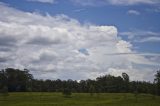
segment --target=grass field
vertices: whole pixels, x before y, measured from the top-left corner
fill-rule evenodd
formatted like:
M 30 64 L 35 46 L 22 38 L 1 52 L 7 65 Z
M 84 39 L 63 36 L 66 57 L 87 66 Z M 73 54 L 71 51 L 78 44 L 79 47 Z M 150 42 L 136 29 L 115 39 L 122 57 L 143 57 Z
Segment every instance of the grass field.
M 89 95 L 91 94 L 83 93 L 73 93 L 71 97 L 69 98 L 64 97 L 61 93 L 10 93 L 9 96 L 4 96 L 0 95 L 0 106 L 160 106 L 160 97 L 155 97 L 154 99 L 154 96 L 145 94 L 140 94 L 137 96 L 137 100 L 134 94 L 113 93 L 107 93 L 95 94 L 92 96 Z

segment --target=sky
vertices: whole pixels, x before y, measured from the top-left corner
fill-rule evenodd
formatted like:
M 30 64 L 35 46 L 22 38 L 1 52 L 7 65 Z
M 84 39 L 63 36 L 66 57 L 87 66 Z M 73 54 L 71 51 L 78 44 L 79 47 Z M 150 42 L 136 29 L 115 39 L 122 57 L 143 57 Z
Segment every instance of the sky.
M 130 77 L 131 80 L 152 81 L 154 80 L 154 75 L 158 69 L 160 69 L 160 16 L 160 0 L 0 0 L 0 11 L 1 9 L 0 18 L 0 65 L 1 69 L 9 67 L 30 70 L 34 77 L 40 79 L 61 79 L 65 80 L 67 79 L 80 80 L 89 78 L 94 79 L 99 76 L 110 74 L 116 76 L 121 76 L 122 72 L 126 72 Z

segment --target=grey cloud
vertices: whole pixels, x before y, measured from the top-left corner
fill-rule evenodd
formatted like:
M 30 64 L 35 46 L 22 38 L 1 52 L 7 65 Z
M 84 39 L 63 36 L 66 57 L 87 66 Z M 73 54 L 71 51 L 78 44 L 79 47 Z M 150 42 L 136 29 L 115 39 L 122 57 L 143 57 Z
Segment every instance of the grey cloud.
M 7 59 L 5 58 L 0 57 L 0 63 L 8 62 L 7 61 Z
M 52 40 L 47 38 L 37 37 L 35 38 L 34 38 L 28 41 L 27 43 L 29 44 L 42 45 L 46 45 L 59 44 L 63 42 L 59 39 Z
M 43 61 L 52 61 L 56 59 L 58 55 L 53 51 L 49 51 L 45 52 L 44 51 L 41 55 L 40 53 L 40 60 Z
M 8 47 L 2 46 L 0 46 L 0 52 L 10 52 L 12 49 Z
M 15 46 L 15 45 L 17 41 L 15 38 L 8 36 L 1 35 L 0 38 L 0 46 Z

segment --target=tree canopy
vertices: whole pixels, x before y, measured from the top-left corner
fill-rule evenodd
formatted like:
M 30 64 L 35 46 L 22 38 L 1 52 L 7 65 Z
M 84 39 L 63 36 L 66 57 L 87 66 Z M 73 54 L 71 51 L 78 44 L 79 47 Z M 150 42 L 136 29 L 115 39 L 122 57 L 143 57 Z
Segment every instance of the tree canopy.
M 59 80 L 61 79 L 53 80 L 44 80 L 34 79 L 32 74 L 29 73 L 29 70 L 26 69 L 22 70 L 11 68 L 5 68 L 7 69 L 2 69 L 0 72 L 0 91 L 4 91 L 6 89 L 10 92 L 27 92 L 31 91 L 36 92 L 64 92 L 68 94 L 72 92 L 75 92 L 80 93 L 80 92 L 93 94 L 94 93 L 120 93 L 127 92 L 134 93 L 135 91 L 139 93 L 150 93 L 157 92 L 158 95 L 160 95 L 160 71 L 157 71 L 157 73 L 155 76 L 155 81 L 156 83 L 154 84 L 154 83 L 142 81 L 130 81 L 129 79 L 129 75 L 126 73 L 122 73 L 122 76 L 118 76 L 106 75 L 95 78 L 97 79 L 91 80 L 93 79 L 82 80 L 78 82 L 70 79 L 68 80 Z M 155 85 L 156 84 L 157 91 L 156 89 L 155 91 Z

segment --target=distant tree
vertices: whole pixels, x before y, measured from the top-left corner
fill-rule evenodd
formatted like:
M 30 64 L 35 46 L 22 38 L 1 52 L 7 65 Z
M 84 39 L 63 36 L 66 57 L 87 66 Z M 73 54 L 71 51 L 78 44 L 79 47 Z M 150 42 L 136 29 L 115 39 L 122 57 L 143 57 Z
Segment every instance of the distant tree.
M 138 92 L 139 93 L 149 93 L 154 94 L 156 87 L 157 94 L 160 95 L 160 71 L 157 71 L 157 74 L 155 75 L 155 79 L 154 83 L 142 81 L 132 81 L 130 82 L 128 74 L 124 73 L 122 73 L 122 76 L 118 76 L 106 75 L 98 77 L 94 80 L 90 79 L 78 81 L 74 81 L 70 79 L 68 80 L 61 80 L 59 79 L 55 80 L 51 80 L 47 79 L 47 80 L 34 79 L 27 69 L 22 70 L 11 68 L 6 68 L 8 69 L 1 70 L 0 73 L 0 92 L 4 93 L 11 92 L 15 92 L 19 91 L 23 92 L 27 91 L 40 92 L 62 92 L 65 97 L 70 97 L 72 93 L 72 92 L 76 92 L 81 93 L 79 92 L 86 93 L 90 93 L 92 96 L 94 93 L 98 93 L 96 94 L 99 95 L 99 93 L 112 93 L 127 92 L 134 93 L 136 98 Z
M 79 90 L 80 92 L 84 92 L 84 93 L 88 92 L 87 89 L 88 88 L 87 83 L 85 80 L 81 80 L 79 83 Z
M 29 71 L 25 69 L 23 70 L 16 69 L 12 68 L 7 68 L 7 69 L 0 71 L 0 83 L 1 81 L 0 86 L 0 88 L 6 88 L 7 86 L 8 91 L 14 91 L 12 92 L 17 91 L 27 91 L 29 80 L 30 82 L 32 78 L 33 78 L 31 74 L 29 74 Z
M 122 75 L 124 82 L 124 88 L 125 92 L 128 92 L 129 90 L 129 75 L 125 73 L 122 73 Z
M 157 95 L 159 95 L 160 97 L 160 71 L 159 69 L 155 75 L 155 79 L 156 87 Z
M 8 83 L 8 82 L 6 74 L 4 70 L 1 70 L 0 73 L 0 93 L 4 95 L 8 95 L 8 85 L 7 87 Z
M 122 73 L 122 78 L 123 76 L 124 81 L 129 82 L 129 78 L 128 74 L 124 73 Z
M 123 88 L 123 80 L 120 76 L 116 77 L 111 75 L 104 75 L 106 76 L 101 76 L 97 78 L 96 79 L 96 86 L 97 84 L 96 90 L 100 90 L 98 91 L 103 93 L 104 92 L 113 92 L 111 93 L 116 92 L 122 92 Z

